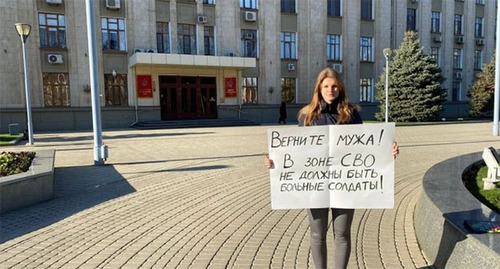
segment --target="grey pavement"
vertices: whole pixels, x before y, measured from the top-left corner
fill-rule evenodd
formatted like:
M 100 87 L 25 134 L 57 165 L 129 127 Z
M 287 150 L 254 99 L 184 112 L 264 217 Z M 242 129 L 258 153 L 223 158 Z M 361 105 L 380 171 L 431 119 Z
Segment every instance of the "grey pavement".
M 270 126 L 247 127 L 199 128 L 188 129 L 104 131 L 104 142 L 109 148 L 109 158 L 104 166 L 94 166 L 92 132 L 35 134 L 35 146 L 22 145 L 2 147 L 2 151 L 56 149 L 55 170 L 55 200 L 0 215 L 0 268 L 314 268 L 309 250 L 308 220 L 304 210 L 270 210 L 269 174 L 263 163 L 263 155 L 267 150 L 266 132 Z M 349 268 L 425 268 L 430 266 L 418 245 L 413 228 L 413 211 L 420 195 L 422 176 L 432 165 L 454 156 L 481 151 L 484 147 L 500 145 L 500 138 L 492 136 L 491 123 L 463 123 L 397 127 L 396 136 L 401 152 L 396 162 L 395 207 L 389 210 L 356 210 L 352 231 L 353 245 Z M 332 233 L 328 234 L 329 257 L 333 257 Z

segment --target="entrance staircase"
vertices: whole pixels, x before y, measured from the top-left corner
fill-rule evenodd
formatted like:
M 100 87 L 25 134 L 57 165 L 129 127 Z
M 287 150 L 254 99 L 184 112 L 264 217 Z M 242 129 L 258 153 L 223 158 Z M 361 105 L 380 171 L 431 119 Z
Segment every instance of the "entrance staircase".
M 248 120 L 236 119 L 197 119 L 193 120 L 179 120 L 157 121 L 151 121 L 139 122 L 131 126 L 131 127 L 139 129 L 165 129 L 188 128 L 213 127 L 219 127 L 242 126 L 250 126 L 259 125 L 259 124 Z

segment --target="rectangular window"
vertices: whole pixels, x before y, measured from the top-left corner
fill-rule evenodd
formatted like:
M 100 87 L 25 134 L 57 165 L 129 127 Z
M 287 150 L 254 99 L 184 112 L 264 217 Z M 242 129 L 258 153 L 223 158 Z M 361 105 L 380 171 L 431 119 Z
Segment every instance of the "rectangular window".
M 477 70 L 482 70 L 483 55 L 483 51 L 481 50 L 475 50 L 474 53 L 474 69 Z
M 124 19 L 110 18 L 101 18 L 101 28 L 102 42 L 103 50 L 110 50 L 125 51 L 127 50 L 126 45 L 125 27 L 125 23 Z
M 328 60 L 332 60 L 341 61 L 341 36 L 339 35 L 328 34 L 327 37 L 327 58 Z
M 157 22 L 156 25 L 157 46 L 157 49 L 159 53 L 170 53 L 170 40 L 169 27 L 169 23 L 167 22 Z
M 431 32 L 434 33 L 440 33 L 441 31 L 441 12 L 432 12 L 431 19 Z
M 294 103 L 295 98 L 296 84 L 296 78 L 281 78 L 281 101 L 282 101 L 286 103 Z
M 416 29 L 416 9 L 412 8 L 408 8 L 407 11 L 407 31 L 411 31 L 409 30 L 415 31 Z
M 215 4 L 215 0 L 203 0 L 203 4 L 207 4 L 214 5 Z
M 241 53 L 242 57 L 258 57 L 258 49 L 257 34 L 257 30 L 247 29 L 242 29 L 241 32 Z
M 295 0 L 281 0 L 281 12 L 286 13 L 296 13 L 296 4 Z
M 373 0 L 361 0 L 361 19 L 364 20 L 373 20 Z
M 438 47 L 431 47 L 431 58 L 432 56 L 435 60 L 437 66 L 440 67 L 440 48 Z
M 360 61 L 365 62 L 373 62 L 373 38 L 371 37 L 360 37 Z
M 484 37 L 483 25 L 484 19 L 481 17 L 476 17 L 475 22 L 475 37 L 479 37 L 480 38 Z
M 106 106 L 128 106 L 128 99 L 127 78 L 127 74 L 104 74 L 105 99 Z
M 197 54 L 196 31 L 196 27 L 195 25 L 185 24 L 178 24 L 178 53 L 181 54 L 190 54 L 195 55 Z
M 373 90 L 373 78 L 364 78 L 360 79 L 360 102 L 373 102 L 373 95 L 374 97 Z
M 461 82 L 460 82 L 457 81 L 452 83 L 452 101 L 460 101 L 461 99 Z
M 44 103 L 45 107 L 69 107 L 71 104 L 69 82 L 69 73 L 42 73 L 43 81 L 43 85 Z
M 330 16 L 342 16 L 342 1 L 340 0 L 327 0 L 327 15 Z
M 463 49 L 455 48 L 453 50 L 453 68 L 456 69 L 462 69 L 462 50 Z
M 281 44 L 281 59 L 296 59 L 296 33 L 294 32 L 281 32 L 281 38 L 280 36 Z
M 214 27 L 212 26 L 204 26 L 204 54 L 207 55 L 215 55 L 215 48 Z
M 476 4 L 484 5 L 485 3 L 485 1 L 483 0 L 476 0 Z
M 242 91 L 243 89 L 242 98 L 242 103 L 245 104 L 258 104 L 258 82 L 257 77 L 243 77 L 242 80 Z
M 454 34 L 457 35 L 463 35 L 463 25 L 462 21 L 463 19 L 463 15 L 461 14 L 455 14 L 454 21 Z
M 258 9 L 258 0 L 240 0 L 240 8 L 253 9 Z
M 39 24 L 40 46 L 43 48 L 67 48 L 66 42 L 65 19 L 65 15 L 59 14 L 39 13 Z

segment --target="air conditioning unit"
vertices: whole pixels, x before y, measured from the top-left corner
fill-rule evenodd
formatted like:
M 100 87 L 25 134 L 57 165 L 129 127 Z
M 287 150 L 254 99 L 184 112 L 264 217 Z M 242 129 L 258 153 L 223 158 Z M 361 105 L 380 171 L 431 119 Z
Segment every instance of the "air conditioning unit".
M 295 64 L 294 63 L 290 63 L 287 65 L 287 69 L 290 71 L 291 71 L 295 70 Z
M 48 54 L 47 56 L 47 60 L 49 64 L 62 64 L 63 62 L 63 55 L 61 54 Z
M 46 3 L 52 5 L 60 5 L 62 4 L 62 0 L 46 0 Z
M 200 16 L 197 16 L 197 22 L 200 23 L 207 23 L 208 21 L 207 17 L 202 15 L 198 15 Z
M 152 49 L 148 49 L 147 52 L 150 53 L 158 53 L 157 49 L 150 48 Z
M 435 36 L 433 40 L 435 41 L 433 42 L 439 42 L 437 43 L 442 42 L 442 37 L 440 36 Z
M 252 11 L 245 11 L 244 14 L 244 20 L 248 22 L 255 22 L 257 18 L 257 13 Z
M 459 44 L 463 44 L 464 40 L 464 37 L 462 36 L 459 36 L 455 37 L 455 43 Z
M 252 32 L 249 32 L 245 33 L 245 39 L 254 39 L 254 34 Z
M 483 46 L 484 44 L 484 39 L 483 38 L 479 38 L 477 39 L 476 40 L 476 45 Z
M 106 0 L 106 7 L 109 9 L 120 9 L 120 0 Z
M 462 78 L 462 72 L 455 72 L 454 74 L 454 78 L 457 80 L 461 80 Z
M 142 52 L 146 52 L 146 49 L 140 48 L 135 48 L 134 51 L 134 53 Z
M 332 69 L 333 69 L 339 73 L 340 74 L 342 74 L 342 64 L 339 64 L 335 63 L 337 64 L 332 64 Z

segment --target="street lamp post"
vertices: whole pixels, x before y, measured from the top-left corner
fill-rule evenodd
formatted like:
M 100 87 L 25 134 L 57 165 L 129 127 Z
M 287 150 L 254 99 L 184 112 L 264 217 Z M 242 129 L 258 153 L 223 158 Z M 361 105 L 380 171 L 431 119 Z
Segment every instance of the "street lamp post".
M 389 78 L 388 80 L 389 70 L 389 58 L 391 54 L 391 50 L 389 48 L 385 48 L 383 51 L 386 61 L 386 70 L 385 75 L 386 73 L 385 82 L 385 122 L 388 123 L 389 115 L 389 111 L 388 107 L 389 101 L 389 97 L 388 92 L 389 92 L 388 88 Z
M 495 67 L 494 100 L 494 104 L 493 127 L 493 136 L 499 136 L 500 134 L 499 126 L 500 94 L 500 42 L 499 38 L 500 34 L 500 0 L 497 0 L 497 10 L 496 33 L 496 45 Z
M 98 78 L 100 73 L 98 67 L 97 45 L 96 36 L 95 11 L 94 7 L 95 1 L 91 0 L 86 0 L 87 33 L 89 53 L 89 64 L 90 78 L 92 102 L 92 112 L 94 140 L 94 165 L 99 166 L 104 164 L 108 154 L 107 146 L 103 145 L 102 138 L 101 113 L 100 106 L 99 83 Z
M 31 27 L 29 24 L 23 23 L 16 23 L 15 25 L 17 32 L 21 38 L 22 43 L 23 57 L 24 66 L 25 88 L 27 116 L 28 136 L 28 141 L 29 145 L 34 145 L 33 136 L 32 116 L 31 113 L 31 105 L 29 75 L 27 63 L 27 55 L 25 45 L 25 43 L 30 33 Z

